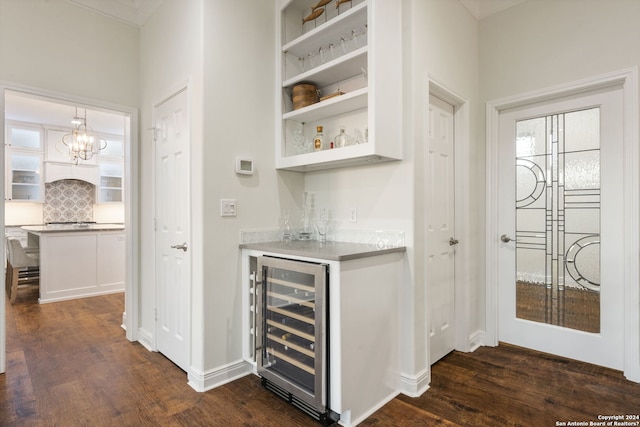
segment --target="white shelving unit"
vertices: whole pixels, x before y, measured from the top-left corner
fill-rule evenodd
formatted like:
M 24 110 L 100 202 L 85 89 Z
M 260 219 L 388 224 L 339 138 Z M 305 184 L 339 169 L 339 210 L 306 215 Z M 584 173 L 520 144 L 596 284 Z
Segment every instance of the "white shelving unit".
M 277 99 L 276 164 L 277 169 L 308 171 L 402 159 L 402 87 L 401 4 L 399 0 L 353 0 L 336 7 L 336 0 L 324 6 L 324 12 L 316 19 L 303 23 L 303 18 L 308 17 L 319 0 L 283 0 L 277 20 L 279 53 L 280 58 L 277 62 L 277 85 L 282 94 Z M 316 126 L 322 126 L 327 148 L 342 126 L 354 140 L 354 145 L 314 152 L 311 143 L 316 132 Z M 318 88 L 322 101 L 299 109 L 293 109 L 292 89 L 298 83 L 310 83 Z M 355 144 L 357 134 L 361 143 Z

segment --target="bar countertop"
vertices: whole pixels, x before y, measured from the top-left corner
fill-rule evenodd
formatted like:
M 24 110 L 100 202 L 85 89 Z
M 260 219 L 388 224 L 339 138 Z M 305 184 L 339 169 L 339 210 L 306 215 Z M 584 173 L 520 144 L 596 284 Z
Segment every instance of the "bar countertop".
M 249 249 L 280 254 L 320 259 L 334 261 L 343 261 L 387 254 L 397 252 L 406 252 L 406 246 L 390 247 L 383 247 L 381 248 L 377 245 L 371 244 L 340 242 L 327 241 L 323 243 L 313 240 L 294 240 L 292 241 L 278 241 L 240 244 L 240 249 Z

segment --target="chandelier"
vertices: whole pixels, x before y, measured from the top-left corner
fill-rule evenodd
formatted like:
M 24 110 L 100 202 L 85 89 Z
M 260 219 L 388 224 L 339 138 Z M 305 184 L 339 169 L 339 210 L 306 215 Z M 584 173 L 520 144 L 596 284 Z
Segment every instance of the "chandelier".
M 107 144 L 106 140 L 99 137 L 91 128 L 87 126 L 86 113 L 86 109 L 84 109 L 84 117 L 78 116 L 78 109 L 76 106 L 76 113 L 71 123 L 77 125 L 70 134 L 63 135 L 62 140 L 67 154 L 74 164 L 78 164 L 80 160 L 86 161 L 91 159 L 100 151 L 106 148 Z

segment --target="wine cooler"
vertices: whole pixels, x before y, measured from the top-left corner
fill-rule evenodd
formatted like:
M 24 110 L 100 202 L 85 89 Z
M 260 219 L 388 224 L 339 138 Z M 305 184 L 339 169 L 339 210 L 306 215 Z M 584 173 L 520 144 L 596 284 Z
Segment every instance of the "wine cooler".
M 263 256 L 258 258 L 258 278 L 255 343 L 257 370 L 265 387 L 291 403 L 324 424 L 329 424 L 337 420 L 338 416 L 328 408 L 328 318 L 327 314 L 328 268 L 327 264 L 322 264 Z

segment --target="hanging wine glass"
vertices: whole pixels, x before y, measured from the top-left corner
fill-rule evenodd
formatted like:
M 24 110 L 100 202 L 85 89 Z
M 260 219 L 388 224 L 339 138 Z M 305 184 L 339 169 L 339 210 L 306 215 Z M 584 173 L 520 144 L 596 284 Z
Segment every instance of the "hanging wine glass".
M 346 39 L 342 36 L 341 35 L 340 42 L 342 50 L 342 54 L 346 54 L 348 52 L 347 43 Z
M 329 46 L 329 53 L 330 59 L 335 59 L 336 57 L 335 47 L 333 43 L 332 42 Z
M 320 47 L 319 49 L 320 63 L 323 64 L 328 61 L 328 52 L 329 52 L 327 48 L 324 48 Z

